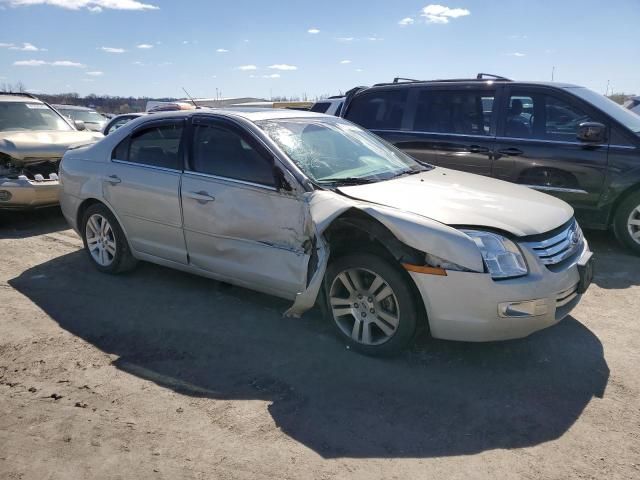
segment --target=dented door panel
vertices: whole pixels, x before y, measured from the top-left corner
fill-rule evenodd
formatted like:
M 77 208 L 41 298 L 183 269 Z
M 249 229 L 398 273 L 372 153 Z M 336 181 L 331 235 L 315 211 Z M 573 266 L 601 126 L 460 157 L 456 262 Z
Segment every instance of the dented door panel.
M 273 188 L 253 185 L 196 173 L 184 173 L 182 182 L 181 193 L 183 209 L 185 239 L 191 265 L 243 284 L 254 285 L 256 289 L 268 291 L 283 297 L 292 298 L 306 287 L 307 266 L 309 258 L 307 238 L 304 234 L 305 216 L 302 202 L 294 196 L 278 192 Z

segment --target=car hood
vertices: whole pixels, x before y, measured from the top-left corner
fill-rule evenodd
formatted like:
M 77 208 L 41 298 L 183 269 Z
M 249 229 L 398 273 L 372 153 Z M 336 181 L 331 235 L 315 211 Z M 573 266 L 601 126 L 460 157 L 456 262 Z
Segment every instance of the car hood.
M 573 215 L 573 209 L 565 202 L 548 195 L 514 184 L 478 175 L 438 167 L 429 171 L 385 181 L 364 185 L 340 187 L 338 191 L 352 198 L 382 205 L 413 213 L 452 226 L 474 226 L 501 230 L 517 236 L 533 235 L 547 232 L 569 221 Z
M 60 159 L 70 147 L 84 144 L 93 143 L 101 139 L 103 135 L 95 132 L 81 131 L 13 131 L 9 132 L 0 132 L 0 152 L 10 156 L 15 164 L 24 164 L 36 162 L 48 159 Z

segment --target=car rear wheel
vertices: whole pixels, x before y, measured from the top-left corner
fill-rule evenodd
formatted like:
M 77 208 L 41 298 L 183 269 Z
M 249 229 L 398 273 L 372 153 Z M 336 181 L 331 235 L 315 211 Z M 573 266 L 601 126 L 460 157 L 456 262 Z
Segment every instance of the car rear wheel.
M 411 281 L 403 272 L 380 257 L 370 254 L 353 254 L 338 259 L 329 265 L 325 279 L 327 310 L 340 337 L 356 350 L 369 355 L 387 355 L 399 353 L 411 342 L 416 333 L 418 314 L 417 304 L 410 287 L 407 282 Z
M 108 208 L 101 204 L 93 204 L 84 212 L 81 230 L 85 249 L 94 266 L 99 270 L 106 273 L 121 273 L 131 269 L 136 265 L 136 260 L 131 254 L 126 238 L 117 220 Z
M 614 222 L 614 228 L 616 236 L 620 242 L 636 253 L 640 255 L 640 192 L 636 192 L 621 203 L 617 210 Z

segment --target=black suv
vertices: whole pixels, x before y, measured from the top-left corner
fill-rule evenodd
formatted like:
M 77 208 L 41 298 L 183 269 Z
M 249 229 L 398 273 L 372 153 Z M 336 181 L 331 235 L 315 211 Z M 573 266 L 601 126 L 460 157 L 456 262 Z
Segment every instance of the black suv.
M 559 83 L 514 81 L 494 75 L 478 74 L 477 78 L 425 81 L 396 78 L 393 82 L 355 88 L 348 92 L 341 116 L 372 131 L 420 161 L 515 182 L 559 197 L 572 205 L 580 222 L 587 228 L 604 229 L 612 227 L 620 241 L 640 254 L 640 117 L 603 96 L 583 87 Z

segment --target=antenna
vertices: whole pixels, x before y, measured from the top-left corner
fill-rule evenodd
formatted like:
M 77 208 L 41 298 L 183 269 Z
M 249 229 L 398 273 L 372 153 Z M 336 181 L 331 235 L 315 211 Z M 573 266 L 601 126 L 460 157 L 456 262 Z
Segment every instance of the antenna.
M 186 90 L 183 86 L 182 88 L 183 90 L 187 96 L 191 101 L 196 108 L 200 108 L 199 107 L 191 96 Z

